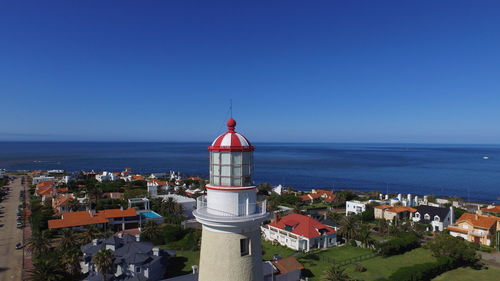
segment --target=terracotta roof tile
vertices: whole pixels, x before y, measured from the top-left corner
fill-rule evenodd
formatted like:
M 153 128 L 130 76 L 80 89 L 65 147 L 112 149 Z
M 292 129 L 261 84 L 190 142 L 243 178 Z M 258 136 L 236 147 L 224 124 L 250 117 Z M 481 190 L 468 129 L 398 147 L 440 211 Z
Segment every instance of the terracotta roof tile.
M 130 217 L 137 216 L 136 209 L 130 208 L 125 210 L 117 209 L 111 209 L 99 211 L 93 216 L 90 215 L 89 211 L 67 212 L 62 215 L 61 219 L 49 220 L 48 223 L 50 229 L 57 228 L 62 228 L 88 225 L 97 224 L 107 223 L 109 218 Z
M 480 209 L 485 212 L 496 213 L 500 213 L 500 205 L 498 206 L 490 206 Z
M 321 235 L 318 230 L 324 229 L 326 232 L 326 234 L 331 234 L 337 232 L 332 228 L 327 226 L 315 220 L 310 217 L 299 214 L 290 214 L 280 219 L 279 221 L 270 223 L 269 225 L 277 228 L 285 230 L 286 226 L 292 226 L 292 233 L 308 238 L 313 238 Z
M 271 261 L 275 267 L 279 270 L 280 274 L 286 274 L 286 273 L 304 269 L 303 265 L 299 263 L 295 257 L 294 256 L 291 256 L 277 260 L 275 260 Z
M 469 213 L 465 213 L 457 220 L 457 224 L 459 222 L 467 222 L 476 227 L 482 228 L 489 229 L 496 225 L 497 221 L 500 221 L 500 217 L 490 216 L 482 216 Z

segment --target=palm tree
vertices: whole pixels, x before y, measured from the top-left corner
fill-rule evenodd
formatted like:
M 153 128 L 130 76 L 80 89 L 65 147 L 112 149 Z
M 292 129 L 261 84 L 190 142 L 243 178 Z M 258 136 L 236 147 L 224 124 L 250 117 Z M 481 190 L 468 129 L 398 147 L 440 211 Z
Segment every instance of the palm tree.
M 356 217 L 354 216 L 347 216 L 343 218 L 342 218 L 340 222 L 340 225 L 339 234 L 346 238 L 347 241 L 355 237 L 358 227 L 358 221 Z
M 78 277 L 80 274 L 81 270 L 80 263 L 81 255 L 80 251 L 76 248 L 71 249 L 63 251 L 61 261 L 64 266 L 67 273 L 71 276 Z
M 39 259 L 34 263 L 34 267 L 31 271 L 30 278 L 31 281 L 61 281 L 65 280 L 64 272 L 60 269 L 60 265 L 53 260 L 49 259 Z
M 92 242 L 92 240 L 96 239 L 100 237 L 101 237 L 101 232 L 95 225 L 91 225 L 86 228 L 86 229 L 81 235 L 80 239 L 82 244 L 86 244 Z
M 148 221 L 144 224 L 144 228 L 141 233 L 146 240 L 154 242 L 161 234 L 161 230 L 158 224 L 153 221 Z
M 105 281 L 106 281 L 107 274 L 111 271 L 113 264 L 113 255 L 111 251 L 107 249 L 100 249 L 92 258 L 92 263 L 94 263 L 96 267 L 98 272 L 103 275 Z
M 371 230 L 369 226 L 365 225 L 361 225 L 356 235 L 358 240 L 362 243 L 363 247 L 367 248 L 373 245 L 373 241 L 374 241 L 371 235 Z
M 389 229 L 389 225 L 385 219 L 382 219 L 378 221 L 378 228 L 380 233 L 385 235 L 386 234 L 387 234 Z
M 345 273 L 343 272 L 346 270 L 339 267 L 341 266 L 333 265 L 327 269 L 321 279 L 323 281 L 348 281 L 352 279 Z
M 37 256 L 48 252 L 50 248 L 50 243 L 49 238 L 46 232 L 38 233 L 35 232 L 26 244 L 27 246 L 27 250 L 34 255 Z
M 60 234 L 59 239 L 59 247 L 64 250 L 68 250 L 77 246 L 77 238 L 76 234 L 73 230 L 69 229 L 63 229 Z

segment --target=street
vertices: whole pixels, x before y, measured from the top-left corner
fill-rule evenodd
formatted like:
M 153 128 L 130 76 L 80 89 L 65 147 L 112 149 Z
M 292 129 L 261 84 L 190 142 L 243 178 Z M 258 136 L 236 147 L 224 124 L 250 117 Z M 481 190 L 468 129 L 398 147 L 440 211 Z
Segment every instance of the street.
M 22 242 L 22 229 L 18 229 L 16 226 L 16 212 L 19 204 L 21 204 L 19 197 L 19 192 L 22 188 L 20 177 L 10 184 L 11 190 L 6 200 L 0 203 L 0 211 L 1 209 L 0 218 L 0 281 L 4 281 L 21 280 L 22 276 L 21 277 L 23 254 L 23 249 L 17 250 L 15 247 L 16 243 Z

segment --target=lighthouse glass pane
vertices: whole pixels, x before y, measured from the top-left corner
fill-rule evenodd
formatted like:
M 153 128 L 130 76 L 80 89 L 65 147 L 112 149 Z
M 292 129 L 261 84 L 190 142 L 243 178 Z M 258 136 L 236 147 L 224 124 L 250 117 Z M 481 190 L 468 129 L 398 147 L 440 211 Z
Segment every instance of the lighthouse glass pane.
M 241 182 L 241 178 L 233 178 L 233 184 L 232 182 L 231 186 L 242 186 Z
M 232 172 L 232 176 L 238 176 L 238 177 L 242 175 L 242 167 L 240 166 L 233 166 Z
M 229 152 L 221 152 L 221 164 L 228 164 L 232 163 L 230 162 L 230 158 L 231 156 Z
M 233 152 L 232 154 L 233 160 L 232 164 L 241 164 L 242 162 L 242 153 L 240 152 Z
M 231 181 L 230 179 L 232 178 L 228 177 L 223 177 L 222 176 L 220 185 L 225 186 L 231 186 Z
M 242 175 L 245 176 L 249 176 L 251 174 L 250 171 L 250 167 L 249 165 L 245 165 L 243 166 L 242 167 Z
M 231 166 L 224 165 L 226 166 L 221 166 L 221 175 L 224 176 L 231 176 L 230 171 L 231 173 Z
M 218 152 L 212 152 L 212 163 L 215 164 L 219 164 L 220 162 L 219 156 L 220 158 L 220 156 Z
M 220 177 L 214 176 L 212 178 L 212 182 L 210 182 L 214 185 L 220 185 Z
M 251 162 L 251 152 L 243 152 L 242 155 L 242 159 L 243 163 L 248 164 Z
M 212 165 L 212 174 L 216 176 L 220 175 L 221 172 L 220 169 L 221 166 L 217 165 Z

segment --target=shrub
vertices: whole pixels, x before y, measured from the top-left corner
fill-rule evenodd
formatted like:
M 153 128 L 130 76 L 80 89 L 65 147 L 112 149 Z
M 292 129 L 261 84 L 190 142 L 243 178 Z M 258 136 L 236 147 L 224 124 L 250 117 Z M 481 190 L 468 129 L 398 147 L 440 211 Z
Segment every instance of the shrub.
M 430 280 L 439 275 L 447 271 L 456 267 L 452 259 L 447 257 L 441 257 L 435 262 L 426 263 L 413 265 L 414 266 L 404 267 L 400 268 L 390 276 L 389 276 L 388 280 L 397 281 L 419 281 Z
M 355 271 L 360 272 L 365 272 L 367 270 L 365 266 L 364 268 L 364 266 L 360 264 L 356 264 L 355 267 Z
M 403 233 L 397 237 L 390 240 L 378 244 L 377 249 L 380 254 L 387 257 L 392 255 L 401 254 L 416 248 L 420 246 L 419 238 L 415 234 L 411 233 Z

